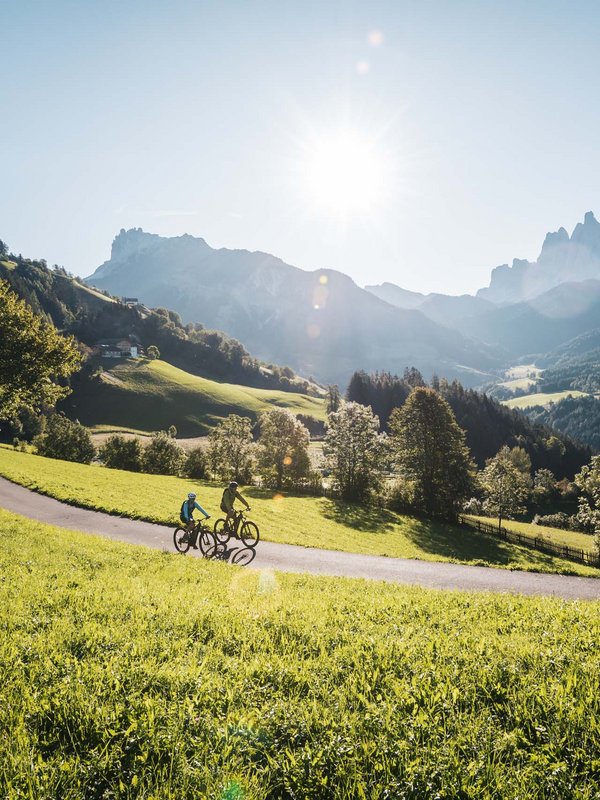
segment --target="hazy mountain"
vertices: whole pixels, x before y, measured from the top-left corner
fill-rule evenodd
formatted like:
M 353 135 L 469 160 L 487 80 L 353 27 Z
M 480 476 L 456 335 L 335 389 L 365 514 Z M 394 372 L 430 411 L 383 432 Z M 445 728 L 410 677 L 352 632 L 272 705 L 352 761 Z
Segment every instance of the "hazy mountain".
M 465 318 L 457 322 L 457 328 L 465 335 L 476 336 L 483 341 L 503 348 L 513 356 L 547 353 L 562 344 L 598 326 L 600 318 L 600 280 L 589 280 L 573 283 L 563 283 L 529 301 L 496 308 L 479 315 Z
M 498 303 L 513 303 L 531 299 L 562 283 L 585 281 L 591 279 L 600 280 L 600 225 L 591 211 L 585 214 L 583 223 L 578 223 L 570 237 L 562 226 L 558 231 L 547 234 L 537 262 L 515 259 L 511 268 L 506 263 L 492 270 L 490 286 L 478 291 L 477 296 Z
M 238 339 L 261 359 L 288 364 L 303 374 L 344 385 L 355 369 L 402 371 L 405 366 L 414 364 L 426 374 L 434 372 L 459 377 L 470 386 L 483 380 L 476 372 L 498 363 L 492 350 L 467 340 L 459 333 L 439 326 L 418 311 L 398 309 L 357 286 L 348 276 L 333 270 L 303 271 L 265 253 L 211 248 L 204 240 L 187 235 L 173 238 L 165 238 L 136 229 L 120 232 L 114 241 L 110 258 L 87 281 L 116 295 L 136 296 L 148 306 L 173 308 L 187 321 L 197 321 L 224 331 Z
M 446 295 L 438 293 L 423 294 L 406 290 L 394 284 L 386 282 L 382 284 L 365 286 L 366 290 L 398 308 L 419 310 L 432 320 L 442 325 L 453 327 L 463 318 L 483 313 L 495 307 L 493 303 L 482 298 L 466 294 L 458 296 Z
M 378 285 L 368 285 L 363 288 L 383 300 L 399 308 L 406 309 L 418 309 L 428 295 L 404 289 L 388 281 Z

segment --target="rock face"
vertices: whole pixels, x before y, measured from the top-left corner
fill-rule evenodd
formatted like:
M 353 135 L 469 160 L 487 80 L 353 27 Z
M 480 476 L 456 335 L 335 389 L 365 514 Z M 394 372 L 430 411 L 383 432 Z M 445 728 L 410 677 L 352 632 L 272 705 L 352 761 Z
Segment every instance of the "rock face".
M 570 237 L 565 229 L 561 227 L 557 232 L 547 234 L 537 261 L 533 262 L 515 259 L 511 267 L 505 264 L 493 269 L 489 287 L 479 290 L 477 296 L 499 304 L 517 303 L 530 300 L 563 283 L 600 279 L 600 225 L 591 211 L 585 214 L 583 223 L 578 223 Z
M 206 327 L 219 329 L 238 339 L 258 358 L 292 367 L 301 374 L 345 386 L 349 377 L 356 369 L 401 371 L 408 365 L 415 365 L 429 376 L 432 372 L 460 378 L 472 386 L 483 379 L 476 371 L 490 368 L 499 362 L 490 349 L 466 340 L 460 333 L 443 328 L 417 311 L 399 309 L 360 288 L 345 274 L 332 270 L 305 271 L 289 265 L 267 253 L 212 248 L 202 239 L 189 236 L 166 238 L 135 229 L 120 232 L 114 241 L 111 257 L 87 281 L 114 294 L 136 296 L 149 307 L 163 306 L 177 311 L 185 321 L 202 322 Z

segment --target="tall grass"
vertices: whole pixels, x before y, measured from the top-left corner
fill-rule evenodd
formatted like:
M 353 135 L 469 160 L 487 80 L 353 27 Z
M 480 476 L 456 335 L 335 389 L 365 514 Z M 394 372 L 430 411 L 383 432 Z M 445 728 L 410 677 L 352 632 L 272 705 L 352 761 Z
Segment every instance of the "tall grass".
M 0 736 L 2 740 L 0 796 L 10 798 L 91 798 L 306 800 L 373 798 L 521 798 L 592 800 L 600 789 L 600 604 L 421 590 L 350 580 L 281 575 L 162 554 L 39 525 L 0 511 Z

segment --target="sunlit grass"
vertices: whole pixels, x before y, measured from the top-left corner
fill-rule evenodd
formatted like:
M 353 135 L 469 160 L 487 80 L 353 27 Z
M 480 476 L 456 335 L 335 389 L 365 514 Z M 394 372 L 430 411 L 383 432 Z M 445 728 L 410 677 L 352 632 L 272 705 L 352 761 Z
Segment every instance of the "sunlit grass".
M 593 800 L 600 790 L 600 603 L 569 602 L 552 599 L 423 590 L 355 580 L 283 575 L 159 553 L 46 526 L 0 511 L 0 727 L 2 742 L 0 796 L 8 798 L 102 798 L 272 800 L 475 798 L 566 798 Z
M 91 427 L 115 428 L 146 432 L 169 428 L 173 424 L 177 427 L 179 434 L 188 437 L 206 433 L 220 420 L 233 413 L 256 418 L 261 412 L 276 408 L 285 408 L 296 414 L 301 414 L 321 420 L 325 419 L 325 403 L 323 399 L 299 393 L 249 387 L 236 384 L 222 383 L 188 373 L 162 360 L 129 359 L 115 364 L 106 364 L 93 390 L 79 392 L 75 412 L 81 422 Z

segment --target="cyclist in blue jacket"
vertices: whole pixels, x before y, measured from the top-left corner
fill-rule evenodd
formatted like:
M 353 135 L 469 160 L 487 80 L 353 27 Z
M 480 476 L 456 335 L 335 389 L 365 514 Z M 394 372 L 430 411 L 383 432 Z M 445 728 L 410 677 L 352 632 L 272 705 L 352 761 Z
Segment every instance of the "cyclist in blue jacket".
M 195 510 L 199 510 L 208 520 L 210 516 L 196 501 L 196 493 L 190 492 L 187 498 L 182 504 L 180 512 L 180 520 L 186 527 L 188 540 L 193 548 L 197 549 L 197 545 L 196 541 L 193 541 L 188 537 L 193 536 L 194 523 L 193 514 Z

